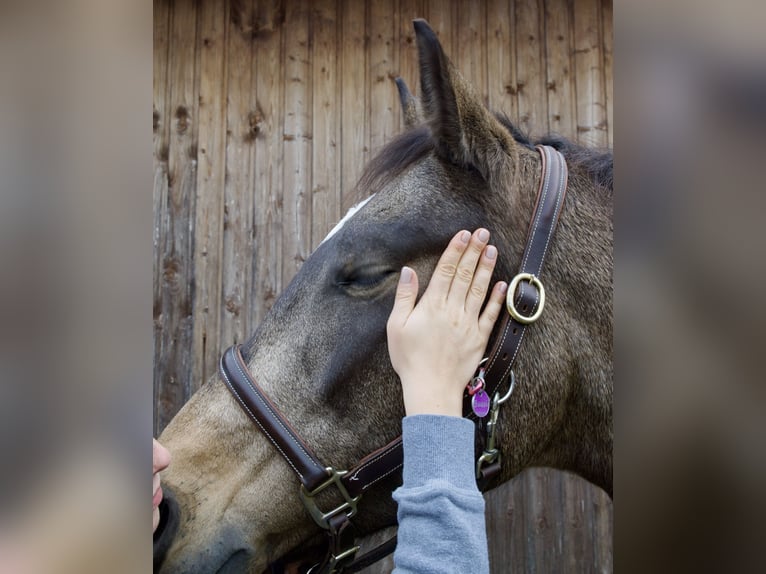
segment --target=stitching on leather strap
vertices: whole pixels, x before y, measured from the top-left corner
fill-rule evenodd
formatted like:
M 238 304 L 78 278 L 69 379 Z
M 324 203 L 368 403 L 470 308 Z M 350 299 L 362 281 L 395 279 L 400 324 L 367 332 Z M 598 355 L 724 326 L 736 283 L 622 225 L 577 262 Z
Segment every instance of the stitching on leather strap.
M 400 447 L 401 447 L 402 443 L 400 440 L 391 445 L 383 451 L 366 462 L 355 471 L 353 475 L 350 476 L 349 480 L 358 480 L 357 476 L 363 469 L 378 461 L 386 455 Z
M 553 214 L 553 221 L 549 229 L 545 245 L 540 260 L 536 275 L 540 274 L 549 245 L 551 239 L 555 231 L 556 223 L 563 199 L 565 194 L 563 192 L 558 194 L 556 205 Z M 560 189 L 564 182 L 565 170 L 560 169 L 559 182 L 558 189 Z M 560 152 L 556 151 L 557 154 L 561 155 Z M 562 162 L 564 161 L 562 155 Z
M 281 417 L 274 413 L 268 402 L 263 399 L 257 389 L 254 387 L 249 378 L 244 372 L 239 362 L 239 358 L 235 355 L 235 365 L 247 384 L 253 391 L 258 399 L 264 406 L 287 434 L 292 441 L 310 461 L 313 466 L 319 469 L 324 470 L 321 466 L 318 465 L 314 459 L 314 457 L 308 454 L 301 443 L 295 438 L 292 431 L 285 426 L 281 419 Z
M 260 422 L 240 396 L 233 384 L 231 382 L 222 365 L 219 370 L 225 381 L 225 382 L 240 404 L 250 416 L 250 417 L 258 426 L 284 458 L 290 466 L 302 480 L 304 479 L 303 475 L 295 466 L 290 459 L 267 430 Z
M 387 472 L 377 478 L 371 482 L 363 486 L 362 490 L 365 490 L 377 482 L 388 476 L 394 472 L 399 468 L 403 466 L 403 463 L 400 463 L 394 467 Z
M 540 274 L 562 209 L 566 191 L 567 168 L 564 156 L 557 150 L 548 146 L 536 146 L 541 155 L 542 167 L 542 177 L 535 206 L 534 220 L 527 238 L 527 243 L 519 270 L 520 273 L 533 271 L 534 276 Z M 506 346 L 513 347 L 513 353 L 503 374 L 496 379 L 493 373 L 491 383 L 493 388 L 486 389 L 491 395 L 508 377 L 524 338 L 526 326 L 506 316 L 486 369 L 487 373 L 492 373 L 495 367 L 499 366 L 498 359 L 510 351 Z M 540 229 L 544 215 L 548 223 L 542 247 L 542 252 L 538 252 L 541 242 L 536 240 L 536 234 Z M 527 295 L 526 283 L 521 283 L 516 298 L 517 306 Z M 540 301 L 540 293 L 536 292 L 532 309 L 536 309 Z M 519 329 L 515 335 L 516 340 L 509 340 L 511 329 Z M 529 269 L 530 257 L 539 259 L 533 263 L 536 269 Z M 546 205 L 546 201 L 555 200 L 555 206 Z M 557 175 L 557 181 L 552 183 L 551 178 Z M 554 167 L 559 173 L 554 174 Z M 474 418 L 469 413 L 468 418 Z

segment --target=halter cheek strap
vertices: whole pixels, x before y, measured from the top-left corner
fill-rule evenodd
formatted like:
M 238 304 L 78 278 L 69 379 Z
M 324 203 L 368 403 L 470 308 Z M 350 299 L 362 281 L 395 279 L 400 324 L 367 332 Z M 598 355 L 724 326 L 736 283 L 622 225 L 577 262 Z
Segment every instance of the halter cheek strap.
M 359 547 L 354 544 L 354 533 L 350 519 L 357 513 L 357 504 L 366 490 L 378 482 L 395 473 L 399 473 L 403 462 L 402 442 L 400 437 L 366 456 L 351 470 L 338 470 L 330 466 L 324 466 L 250 374 L 241 353 L 240 345 L 229 347 L 220 360 L 219 371 L 223 380 L 239 404 L 283 457 L 301 482 L 299 495 L 310 516 L 328 535 L 327 554 L 321 563 L 312 568 L 311 572 L 327 574 L 340 571 L 352 562 Z M 318 493 L 334 487 L 341 495 L 344 501 L 335 508 L 327 510 L 319 508 L 315 498 Z
M 542 157 L 542 173 L 533 216 L 528 233 L 526 245 L 518 273 L 509 284 L 506 297 L 507 314 L 503 315 L 493 346 L 489 354 L 484 376 L 486 391 L 490 397 L 494 397 L 491 416 L 491 425 L 488 425 L 484 451 L 477 462 L 477 478 L 479 486 L 483 491 L 488 489 L 501 469 L 499 451 L 494 445 L 496 429 L 497 410 L 504 399 L 498 400 L 498 391 L 512 373 L 512 369 L 527 328 L 541 316 L 545 302 L 545 293 L 543 285 L 539 277 L 564 203 L 568 179 L 568 171 L 565 159 L 559 151 L 549 146 L 536 146 Z M 463 411 L 466 417 L 473 420 L 477 418 L 472 411 L 469 397 L 465 397 Z
M 498 335 L 489 356 L 485 376 L 488 394 L 493 395 L 509 375 L 522 341 L 527 326 L 539 318 L 543 310 L 545 299 L 545 291 L 539 278 L 563 205 L 567 187 L 568 170 L 562 154 L 550 146 L 536 146 L 542 157 L 543 176 L 540 182 L 535 209 L 519 271 L 509 285 L 506 299 L 508 314 L 503 316 Z
M 313 574 L 330 574 L 343 571 L 354 572 L 385 556 L 395 548 L 395 539 L 390 540 L 362 557 L 354 559 L 359 547 L 354 544 L 353 528 L 350 519 L 356 514 L 358 502 L 368 488 L 391 475 L 400 476 L 403 462 L 403 453 L 401 436 L 363 458 L 355 467 L 349 470 L 338 470 L 322 463 L 252 377 L 245 363 L 239 345 L 234 345 L 223 354 L 219 367 L 221 377 L 241 407 L 255 423 L 287 462 L 300 481 L 300 497 L 310 516 L 328 534 L 328 549 L 324 559 L 309 570 Z M 564 200 L 567 182 L 567 167 L 562 154 L 549 146 L 537 146 L 542 158 L 542 174 L 535 210 L 519 272 L 509 286 L 507 298 L 508 315 L 504 315 L 496 340 L 490 353 L 485 375 L 487 393 L 493 397 L 510 373 L 527 326 L 536 320 L 544 308 L 544 290 L 539 276 Z M 489 441 L 492 451 L 485 451 L 480 458 L 488 464 L 479 470 L 479 483 L 483 490 L 500 470 L 500 459 L 494 445 L 494 423 Z M 331 510 L 319 509 L 315 496 L 328 488 L 336 488 L 344 501 Z M 463 411 L 465 417 L 476 420 L 470 405 L 470 397 L 466 397 Z

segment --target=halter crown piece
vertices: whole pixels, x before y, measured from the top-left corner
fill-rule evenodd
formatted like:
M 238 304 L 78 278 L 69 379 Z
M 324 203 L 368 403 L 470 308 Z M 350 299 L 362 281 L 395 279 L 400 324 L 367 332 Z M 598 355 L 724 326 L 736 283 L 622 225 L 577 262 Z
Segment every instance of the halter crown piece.
M 324 559 L 309 570 L 311 574 L 351 573 L 366 567 L 393 551 L 395 547 L 395 537 L 361 557 L 356 557 L 359 547 L 355 542 L 351 518 L 356 514 L 359 501 L 366 490 L 381 480 L 395 473 L 400 476 L 403 459 L 401 436 L 363 458 L 355 467 L 349 470 L 338 470 L 321 462 L 249 373 L 239 346 L 235 344 L 224 353 L 219 364 L 220 375 L 238 403 L 285 459 L 300 481 L 299 495 L 309 515 L 328 534 L 327 549 Z M 493 398 L 484 439 L 485 448 L 477 462 L 477 481 L 481 490 L 486 490 L 500 471 L 501 457 L 495 442 L 499 407 L 509 398 L 514 382 L 512 368 L 527 327 L 540 317 L 545 303 L 545 291 L 539 278 L 546 253 L 563 205 L 567 184 L 567 166 L 562 154 L 550 146 L 536 146 L 542 157 L 542 174 L 535 208 L 519 272 L 510 283 L 506 302 L 508 314 L 503 316 L 495 341 L 483 371 L 483 391 Z M 315 495 L 332 487 L 336 488 L 344 501 L 334 509 L 324 510 L 317 505 Z M 466 393 L 463 411 L 466 418 L 476 421 L 478 416 L 472 412 L 471 397 Z M 499 393 L 500 386 L 510 377 L 510 388 L 501 399 Z

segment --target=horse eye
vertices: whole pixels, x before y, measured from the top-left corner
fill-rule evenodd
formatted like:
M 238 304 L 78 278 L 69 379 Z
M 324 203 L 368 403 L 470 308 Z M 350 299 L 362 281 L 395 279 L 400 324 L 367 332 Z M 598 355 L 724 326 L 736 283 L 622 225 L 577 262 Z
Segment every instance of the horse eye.
M 340 276 L 337 281 L 338 285 L 344 287 L 362 289 L 375 287 L 397 271 L 385 268 L 362 268 L 347 271 Z

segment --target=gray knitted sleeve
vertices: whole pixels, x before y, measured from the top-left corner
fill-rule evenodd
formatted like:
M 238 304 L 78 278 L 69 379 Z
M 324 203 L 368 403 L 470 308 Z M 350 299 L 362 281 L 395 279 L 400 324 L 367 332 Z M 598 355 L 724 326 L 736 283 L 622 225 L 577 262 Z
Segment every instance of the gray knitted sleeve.
M 475 484 L 474 437 L 474 425 L 470 420 L 455 417 L 428 415 L 417 415 L 403 418 L 403 440 L 404 452 L 403 485 L 393 493 L 398 505 L 398 519 L 399 523 L 397 547 L 394 556 L 395 574 L 489 573 L 489 567 L 483 497 Z

